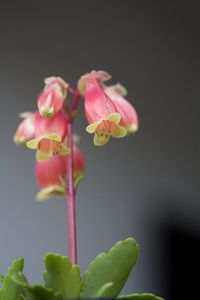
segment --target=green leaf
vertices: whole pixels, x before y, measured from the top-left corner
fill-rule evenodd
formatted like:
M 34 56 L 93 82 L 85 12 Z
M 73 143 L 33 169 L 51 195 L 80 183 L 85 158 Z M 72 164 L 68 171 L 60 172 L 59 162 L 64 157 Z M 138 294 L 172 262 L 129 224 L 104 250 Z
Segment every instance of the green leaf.
M 10 267 L 3 281 L 3 285 L 0 291 L 0 300 L 18 300 L 22 291 L 22 290 L 12 279 L 13 274 L 15 274 L 23 270 L 24 261 L 23 258 L 18 258 L 20 259 L 15 260 Z
M 21 287 L 25 291 L 25 295 L 24 299 L 29 300 L 63 300 L 63 298 L 57 293 L 56 293 L 52 290 L 39 285 L 33 286 L 34 287 L 30 286 L 29 285 L 23 273 L 19 272 L 20 273 L 14 274 L 12 278 L 15 283 L 16 284 Z
M 4 277 L 5 276 L 0 273 L 0 282 L 3 283 Z
M 131 294 L 119 297 L 118 299 L 123 300 L 133 299 L 136 300 L 164 300 L 163 298 L 156 296 L 152 294 L 149 294 L 146 293 L 142 294 Z
M 108 254 L 104 253 L 100 253 L 93 262 L 89 265 L 88 269 L 84 275 L 81 288 L 81 297 L 97 297 L 97 292 L 106 284 L 111 282 L 114 284 L 104 291 L 104 297 L 116 297 L 120 292 L 128 278 L 131 271 L 136 262 L 138 254 L 138 246 L 136 242 L 133 238 L 129 238 L 124 241 L 121 241 L 115 244 L 110 250 Z
M 111 282 L 109 283 L 107 283 L 102 286 L 96 293 L 95 297 L 98 298 L 104 298 L 105 296 L 106 294 L 107 296 L 108 291 L 113 285 L 113 283 Z
M 53 253 L 49 253 L 45 256 L 44 260 L 46 269 L 45 270 L 43 274 L 43 275 L 45 282 L 45 286 L 61 293 L 61 295 L 65 298 L 75 298 L 79 297 L 80 293 L 81 279 L 79 266 L 75 265 L 72 265 L 72 264 L 68 257 L 62 256 Z

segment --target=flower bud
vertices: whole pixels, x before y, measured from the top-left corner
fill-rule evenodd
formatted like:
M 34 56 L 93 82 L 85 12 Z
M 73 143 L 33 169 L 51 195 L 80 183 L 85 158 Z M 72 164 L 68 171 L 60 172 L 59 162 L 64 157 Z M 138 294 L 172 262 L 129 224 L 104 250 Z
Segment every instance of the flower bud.
M 94 76 L 89 76 L 86 81 L 85 101 L 84 102 L 85 109 L 85 113 L 87 120 L 90 125 L 87 126 L 86 131 L 89 133 L 95 133 L 94 138 L 94 145 L 101 146 L 105 144 L 109 141 L 110 136 L 118 138 L 124 137 L 127 133 L 126 129 L 119 125 L 121 118 L 120 114 L 116 110 L 116 108 L 113 102 L 106 94 L 100 84 Z
M 83 96 L 85 95 L 87 79 L 92 77 L 96 79 L 99 83 L 101 83 L 110 79 L 111 77 L 111 75 L 104 71 L 96 71 L 94 70 L 82 76 L 81 77 L 78 82 L 78 89 L 81 96 Z
M 137 131 L 138 127 L 138 117 L 135 109 L 130 102 L 123 97 L 127 93 L 125 89 L 122 85 L 119 84 L 115 84 L 117 85 L 106 87 L 105 88 L 105 92 L 115 104 L 116 110 L 121 116 L 121 119 L 119 124 L 123 127 L 126 128 L 128 133 L 134 133 Z
M 52 77 L 45 79 L 45 84 L 46 84 L 43 91 L 40 95 L 38 99 L 38 108 L 40 113 L 43 117 L 48 118 L 53 116 L 59 112 L 62 109 L 64 101 L 67 95 L 67 89 L 68 85 L 62 78 L 58 77 Z
M 62 143 L 66 137 L 67 131 L 67 121 L 63 112 L 61 111 L 53 117 L 48 119 L 42 117 L 38 114 L 35 122 L 36 126 L 35 131 L 35 136 L 36 138 L 27 142 L 27 147 L 31 149 L 36 149 L 36 156 L 37 160 L 47 160 L 54 155 L 60 154 L 64 155 L 69 153 L 70 150 Z
M 32 112 L 27 112 L 20 114 L 20 116 L 23 119 L 19 125 L 15 133 L 14 138 L 13 138 L 15 143 L 18 145 L 25 145 L 27 141 L 28 141 L 34 138 L 35 136 L 35 119 L 36 113 Z

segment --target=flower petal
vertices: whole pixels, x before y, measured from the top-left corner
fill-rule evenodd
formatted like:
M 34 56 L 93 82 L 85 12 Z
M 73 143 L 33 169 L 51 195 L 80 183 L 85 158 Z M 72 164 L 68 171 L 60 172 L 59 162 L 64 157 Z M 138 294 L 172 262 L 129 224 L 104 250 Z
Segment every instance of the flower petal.
M 135 133 L 138 129 L 138 125 L 137 124 L 133 124 L 126 130 L 128 130 L 128 134 L 130 134 Z
M 71 153 L 70 152 L 70 148 L 69 148 L 64 145 L 62 143 L 59 151 L 59 154 L 64 155 Z
M 57 142 L 61 142 L 61 138 L 58 134 L 54 133 L 56 134 L 51 134 L 46 137 L 47 139 Z
M 127 133 L 127 130 L 125 128 L 118 125 L 114 123 L 112 124 L 111 135 L 112 137 L 119 138 L 125 137 Z
M 33 149 L 37 149 L 38 147 L 38 143 L 39 145 L 40 140 L 38 137 L 37 139 L 33 139 L 27 142 L 26 145 L 28 148 Z
M 96 123 L 93 123 L 89 125 L 86 127 L 86 131 L 89 133 L 94 133 L 98 125 L 98 122 L 94 122 Z
M 103 134 L 105 135 L 100 135 L 96 133 L 95 132 L 94 139 L 94 144 L 97 146 L 102 146 L 104 145 L 109 141 L 110 137 L 109 135 Z
M 39 161 L 45 161 L 49 159 L 52 155 L 52 153 L 40 151 L 41 150 L 37 150 L 36 153 L 36 159 Z
M 47 199 L 53 195 L 59 195 L 61 196 L 66 194 L 66 190 L 64 186 L 56 185 L 51 185 L 47 187 L 42 189 L 37 195 L 36 198 L 38 201 L 43 202 L 47 200 L 49 200 Z
M 107 120 L 114 122 L 115 124 L 119 124 L 119 123 L 121 119 L 121 115 L 118 113 L 114 113 L 110 114 L 107 118 Z

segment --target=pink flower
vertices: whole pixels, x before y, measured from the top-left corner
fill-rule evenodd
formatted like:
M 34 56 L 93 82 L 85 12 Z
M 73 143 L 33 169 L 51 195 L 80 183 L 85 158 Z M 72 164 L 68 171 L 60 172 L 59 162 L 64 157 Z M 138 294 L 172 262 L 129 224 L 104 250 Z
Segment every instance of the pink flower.
M 120 123 L 119 123 L 122 127 L 126 128 L 128 133 L 133 133 L 137 131 L 138 127 L 138 117 L 135 109 L 130 102 L 126 100 L 123 96 L 125 96 L 127 93 L 124 87 L 119 84 L 115 84 L 117 85 L 105 87 L 105 92 L 115 104 L 116 110 L 120 115 L 121 117 Z
M 57 195 L 66 195 L 67 188 L 65 183 L 65 179 L 67 171 L 67 155 L 57 155 L 52 157 L 47 161 L 36 161 L 35 169 L 36 177 L 38 184 L 41 189 L 37 196 L 37 200 L 42 201 L 47 200 L 50 196 Z M 77 146 L 74 146 L 73 155 L 74 174 L 75 184 L 76 188 L 82 178 L 85 167 L 84 159 L 82 154 L 80 150 Z
M 69 153 L 69 149 L 63 143 L 66 137 L 67 131 L 67 121 L 64 114 L 61 110 L 53 117 L 48 119 L 44 118 L 38 114 L 36 115 L 35 126 L 35 136 L 36 138 L 31 140 L 27 142 L 27 147 L 31 149 L 36 149 L 36 156 L 37 160 L 47 160 L 54 155 L 59 154 L 65 155 Z
M 35 170 L 36 177 L 38 184 L 39 185 L 41 189 L 39 193 L 37 194 L 37 198 L 39 201 L 43 201 L 49 198 L 50 196 L 55 195 L 65 195 L 66 193 L 65 179 L 67 162 L 66 155 L 57 155 L 52 157 L 47 161 L 36 161 Z
M 126 129 L 119 125 L 121 118 L 120 114 L 117 111 L 115 105 L 111 99 L 107 95 L 104 91 L 100 84 L 95 77 L 92 75 L 87 77 L 86 81 L 85 102 L 84 100 L 86 118 L 89 124 L 85 130 L 89 133 L 95 133 L 94 138 L 94 145 L 100 146 L 106 144 L 109 140 L 110 136 L 118 138 L 124 137 L 127 133 Z
M 19 145 L 25 145 L 27 141 L 28 141 L 34 138 L 35 136 L 35 119 L 36 113 L 32 112 L 24 112 L 26 113 L 21 113 L 20 116 L 23 119 L 19 125 L 15 133 L 14 138 L 13 138 L 15 143 Z
M 45 86 L 43 91 L 40 95 L 38 99 L 38 107 L 40 114 L 44 117 L 48 118 L 53 116 L 59 112 L 62 108 L 67 95 L 67 89 L 68 85 L 62 78 L 58 77 L 52 77 L 45 79 Z

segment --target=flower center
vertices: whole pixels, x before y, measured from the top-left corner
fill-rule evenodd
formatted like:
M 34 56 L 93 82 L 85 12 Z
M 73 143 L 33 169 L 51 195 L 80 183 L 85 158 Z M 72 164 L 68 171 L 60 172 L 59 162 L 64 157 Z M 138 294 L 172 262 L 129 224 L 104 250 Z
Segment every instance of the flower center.
M 95 132 L 98 136 L 102 136 L 102 137 L 104 136 L 105 138 L 109 138 L 109 137 L 111 134 L 111 123 L 113 123 L 107 120 L 102 120 L 102 121 L 97 127 L 95 131 Z
M 61 142 L 54 141 L 44 138 L 39 142 L 38 148 L 40 151 L 48 153 L 52 153 L 56 155 L 57 154 L 59 153 L 61 146 Z

